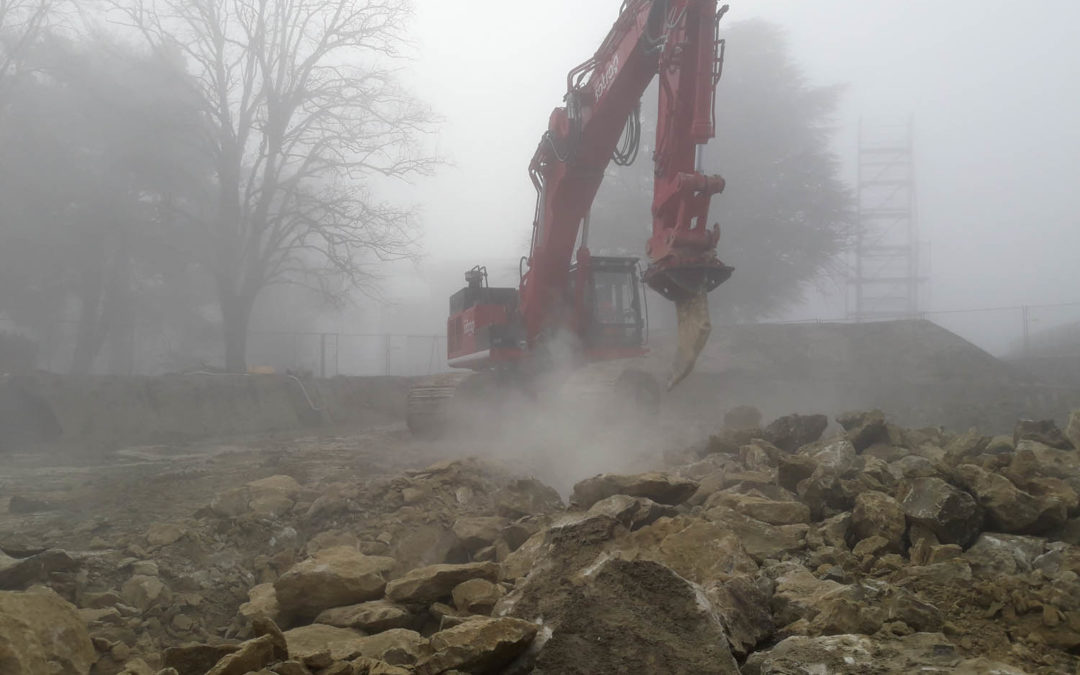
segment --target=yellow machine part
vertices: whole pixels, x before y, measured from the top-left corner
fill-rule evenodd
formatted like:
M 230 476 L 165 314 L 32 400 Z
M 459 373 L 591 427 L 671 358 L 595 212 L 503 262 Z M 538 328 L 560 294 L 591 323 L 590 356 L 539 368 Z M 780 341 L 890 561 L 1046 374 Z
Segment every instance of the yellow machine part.
M 676 302 L 677 320 L 677 348 L 671 374 L 667 384 L 667 390 L 671 390 L 692 372 L 697 360 L 707 343 L 711 330 L 707 292 L 703 292 L 687 299 Z

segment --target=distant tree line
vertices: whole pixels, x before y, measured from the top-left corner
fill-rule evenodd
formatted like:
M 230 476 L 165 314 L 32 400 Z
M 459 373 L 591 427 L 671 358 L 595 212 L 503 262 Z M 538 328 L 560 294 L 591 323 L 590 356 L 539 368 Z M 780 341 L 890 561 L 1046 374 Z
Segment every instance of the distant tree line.
M 831 119 L 840 101 L 842 87 L 810 84 L 791 53 L 784 32 L 768 22 L 753 20 L 720 25 L 727 47 L 723 76 L 718 88 L 716 104 L 717 135 L 704 154 L 704 171 L 725 176 L 727 191 L 713 198 L 709 224 L 720 223 L 722 233 L 719 248 L 720 258 L 737 269 L 731 279 L 709 296 L 715 321 L 753 320 L 777 314 L 802 301 L 806 292 L 842 270 L 840 255 L 847 249 L 855 226 L 852 193 L 840 176 L 840 163 L 832 150 L 833 129 Z M 610 168 L 592 213 L 592 251 L 609 251 L 642 255 L 651 225 L 653 166 L 651 159 L 658 95 L 654 86 L 642 102 L 643 146 L 637 162 L 629 168 Z
M 436 162 L 419 144 L 431 123 L 431 112 L 395 82 L 393 61 L 402 53 L 410 7 L 408 0 L 296 0 L 286 3 L 251 0 L 107 0 L 91 7 L 57 0 L 0 0 L 0 313 L 44 342 L 66 323 L 75 323 L 73 372 L 90 372 L 105 352 L 112 371 L 127 372 L 135 323 L 157 325 L 183 340 L 198 340 L 217 330 L 227 370 L 245 371 L 248 327 L 256 300 L 274 284 L 300 284 L 333 301 L 376 283 L 376 263 L 416 254 L 413 210 L 380 199 L 374 182 L 428 172 Z

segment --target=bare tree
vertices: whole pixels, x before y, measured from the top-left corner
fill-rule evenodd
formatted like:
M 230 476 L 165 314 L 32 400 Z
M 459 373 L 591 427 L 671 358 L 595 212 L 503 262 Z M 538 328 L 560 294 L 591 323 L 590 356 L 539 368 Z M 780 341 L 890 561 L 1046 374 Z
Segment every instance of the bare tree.
M 39 39 L 58 6 L 63 0 L 0 0 L 0 104 L 4 101 L 10 79 L 18 73 L 31 46 Z
M 370 178 L 404 178 L 430 170 L 436 162 L 417 145 L 432 120 L 428 110 L 397 86 L 393 66 L 406 44 L 405 25 L 412 11 L 409 0 L 111 0 L 112 5 L 155 49 L 184 53 L 204 102 L 217 180 L 209 214 L 190 209 L 179 215 L 199 231 L 198 255 L 214 276 L 222 314 L 227 370 L 245 370 L 247 330 L 252 309 L 261 290 L 274 283 L 301 283 L 327 292 L 348 287 L 370 287 L 374 280 L 371 263 L 410 256 L 414 253 L 413 212 L 376 199 Z

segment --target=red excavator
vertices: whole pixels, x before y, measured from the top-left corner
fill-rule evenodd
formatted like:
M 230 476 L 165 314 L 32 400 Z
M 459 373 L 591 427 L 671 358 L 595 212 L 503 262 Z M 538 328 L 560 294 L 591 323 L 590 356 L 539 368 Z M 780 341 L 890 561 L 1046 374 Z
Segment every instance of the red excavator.
M 669 390 L 690 373 L 711 332 L 706 294 L 729 278 L 733 270 L 716 257 L 720 227 L 707 225 L 711 197 L 723 191 L 724 179 L 701 172 L 702 147 L 715 135 L 715 92 L 723 67 L 724 41 L 718 38 L 719 23 L 729 6 L 719 7 L 717 0 L 624 0 L 618 19 L 594 57 L 569 72 L 564 106 L 555 109 L 528 169 L 538 194 L 529 256 L 521 259 L 519 288 L 489 288 L 486 268 L 477 266 L 465 274 L 467 286 L 451 297 L 448 325 L 448 358 L 450 367 L 486 374 L 500 383 L 526 389 L 541 376 L 564 367 L 645 355 L 646 328 L 642 282 L 677 306 L 678 344 L 674 367 L 667 384 Z M 637 258 L 592 256 L 588 247 L 589 211 L 610 162 L 627 166 L 636 159 L 641 138 L 640 99 L 655 77 L 659 77 L 652 235 L 646 246 L 649 263 L 643 275 L 639 275 Z M 442 374 L 417 385 L 409 392 L 408 423 L 414 434 L 435 435 L 451 421 L 449 401 L 462 390 L 476 390 L 467 374 Z M 614 383 L 616 391 L 652 408 L 659 403 L 659 385 L 642 371 L 629 371 Z

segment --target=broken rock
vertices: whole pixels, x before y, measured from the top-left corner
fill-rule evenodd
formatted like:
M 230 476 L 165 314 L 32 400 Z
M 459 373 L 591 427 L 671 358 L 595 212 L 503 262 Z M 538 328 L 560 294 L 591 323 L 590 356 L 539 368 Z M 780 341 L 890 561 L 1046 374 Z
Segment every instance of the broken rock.
M 954 470 L 954 478 L 977 498 L 979 504 L 985 509 L 988 527 L 1004 533 L 1041 533 L 1063 524 L 1068 517 L 1066 504 L 1052 497 L 1036 497 L 1019 489 L 1008 479 L 999 474 L 990 472 L 974 464 L 962 464 Z
M 888 429 L 884 413 L 878 409 L 869 411 L 851 412 L 836 417 L 837 421 L 845 430 L 855 450 L 860 452 L 875 443 L 888 440 Z
M 490 614 L 495 605 L 505 594 L 502 588 L 496 584 L 484 579 L 471 579 L 456 585 L 451 594 L 455 607 L 460 611 L 469 614 Z
M 633 561 L 602 557 L 581 569 L 555 563 L 529 576 L 512 594 L 517 597 L 510 603 L 500 603 L 519 618 L 543 616 L 543 642 L 530 651 L 534 670 L 569 675 L 591 675 L 597 673 L 631 673 L 647 671 L 662 673 L 694 673 L 698 675 L 734 675 L 739 672 L 722 625 L 699 589 L 660 563 L 644 560 Z M 579 583 L 566 583 L 573 577 Z
M 606 515 L 616 520 L 628 529 L 635 530 L 648 525 L 665 516 L 673 516 L 677 514 L 675 507 L 659 504 L 647 498 L 619 494 L 608 497 L 597 502 L 590 507 L 588 513 Z
M 772 586 L 767 580 L 757 579 L 748 575 L 730 576 L 722 582 L 714 582 L 706 587 L 706 595 L 727 634 L 733 653 L 740 658 L 745 657 L 762 641 L 775 633 L 775 626 L 769 607 Z
M 320 624 L 311 625 L 295 628 L 284 632 L 291 658 L 305 662 L 326 652 L 331 661 L 344 661 L 362 654 L 365 637 L 362 633 L 352 630 Z
M 997 575 L 1012 575 L 1031 571 L 1035 559 L 1042 555 L 1046 547 L 1046 541 L 1036 537 L 991 533 L 982 533 L 974 544 L 964 554 L 964 558 L 970 563 L 973 573 L 993 578 Z
M 172 596 L 171 591 L 158 577 L 135 574 L 122 586 L 121 595 L 124 603 L 143 612 L 154 606 L 167 604 Z
M 818 441 L 828 425 L 828 418 L 824 415 L 790 415 L 776 419 L 765 428 L 765 437 L 778 448 L 788 453 L 794 452 L 803 446 Z
M 36 588 L 26 592 L 0 592 L 0 666 L 3 672 L 15 674 L 85 675 L 98 658 L 85 625 L 74 607 L 50 589 Z
M 273 584 L 268 583 L 257 585 L 248 591 L 249 601 L 239 607 L 238 613 L 250 622 L 258 618 L 265 618 L 277 622 L 280 617 L 280 610 L 275 589 Z
M 493 673 L 498 672 L 522 653 L 537 634 L 538 626 L 530 622 L 510 617 L 474 619 L 435 634 L 431 637 L 430 646 L 434 653 L 421 661 L 416 668 L 417 675 L 437 675 L 453 669 L 471 673 Z
M 367 556 L 349 548 L 337 547 L 319 551 L 311 558 L 295 565 L 273 583 L 277 599 L 282 614 L 287 617 L 312 619 L 325 609 L 359 603 L 380 598 L 386 586 L 385 576 L 396 564 L 395 560 L 387 557 Z
M 58 572 L 70 572 L 79 569 L 79 564 L 64 551 L 59 549 L 49 549 L 26 558 L 15 560 L 9 559 L 8 564 L 0 569 L 0 589 L 7 590 L 23 590 L 35 584 L 47 582 L 52 574 Z
M 1013 437 L 1014 446 L 1023 440 L 1034 441 L 1056 449 L 1069 450 L 1075 447 L 1059 428 L 1053 419 L 1047 420 L 1020 420 L 1015 427 Z
M 687 500 L 698 488 L 698 482 L 665 473 L 653 472 L 643 474 L 629 475 L 604 474 L 579 482 L 574 486 L 571 503 L 579 508 L 587 509 L 600 500 L 613 495 L 621 494 L 633 497 L 644 497 L 661 504 L 678 505 Z
M 347 606 L 328 609 L 318 615 L 314 622 L 342 628 L 352 628 L 371 633 L 376 633 L 396 628 L 404 628 L 410 626 L 415 620 L 412 614 L 404 607 L 385 600 L 379 600 Z
M 259 638 L 245 642 L 234 652 L 222 658 L 214 667 L 207 671 L 206 675 L 243 675 L 247 673 L 260 670 L 274 662 L 275 649 L 273 636 L 265 635 Z
M 459 518 L 454 524 L 452 530 L 467 551 L 474 552 L 494 543 L 502 531 L 508 524 L 508 520 L 500 517 L 470 517 L 468 518 Z
M 849 531 L 851 539 L 850 544 L 854 545 L 863 540 L 873 536 L 883 537 L 887 542 L 888 551 L 901 552 L 907 525 L 904 511 L 900 503 L 887 494 L 874 491 L 860 493 L 856 498 L 854 509 L 852 513 Z
M 1071 444 L 1073 448 L 1080 450 L 1080 409 L 1071 413 L 1064 434 Z
M 167 648 L 163 655 L 163 662 L 165 667 L 174 669 L 180 675 L 203 675 L 227 656 L 237 651 L 239 645 L 231 644 L 216 645 L 196 644 Z
M 442 598 L 449 597 L 454 588 L 459 584 L 470 579 L 485 579 L 489 581 L 497 581 L 499 574 L 499 565 L 489 562 L 456 565 L 446 564 L 428 566 L 412 570 L 400 578 L 389 583 L 386 587 L 386 597 L 391 601 L 409 605 L 427 605 Z
M 792 636 L 766 651 L 753 653 L 747 660 L 742 671 L 744 675 L 778 675 L 784 673 L 862 674 L 871 672 L 892 673 L 926 672 L 933 670 L 946 673 L 962 661 L 958 649 L 940 634 L 930 633 L 918 633 L 896 640 L 879 640 L 862 635 L 843 634 L 820 637 Z
M 397 628 L 364 638 L 358 642 L 360 655 L 367 658 L 376 659 L 395 666 L 402 666 L 415 664 L 424 653 L 429 641 L 416 632 L 408 629 Z
M 972 496 L 935 477 L 914 479 L 903 491 L 900 502 L 909 521 L 927 528 L 943 543 L 954 543 L 965 547 L 978 536 L 982 523 L 982 511 Z

